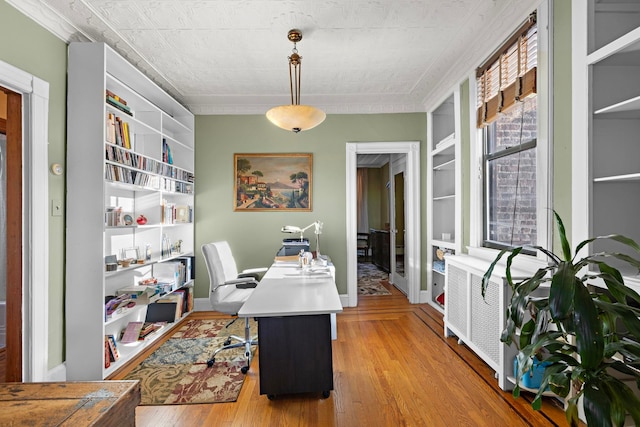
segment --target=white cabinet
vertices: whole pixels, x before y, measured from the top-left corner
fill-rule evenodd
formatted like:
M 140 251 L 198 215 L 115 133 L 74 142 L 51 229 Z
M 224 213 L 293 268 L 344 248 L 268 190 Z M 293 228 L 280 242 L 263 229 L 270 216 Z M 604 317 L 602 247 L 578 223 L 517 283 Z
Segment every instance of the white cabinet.
M 461 249 L 461 186 L 460 143 L 460 92 L 458 87 L 436 108 L 428 113 L 427 124 L 428 149 L 427 206 L 427 286 L 428 302 L 440 310 L 444 309 L 441 303 L 444 291 L 445 254 L 459 253 Z
M 637 139 L 640 131 L 640 7 L 638 2 L 610 0 L 574 0 L 572 4 L 573 82 L 573 108 L 572 183 L 573 189 L 572 234 L 574 243 L 600 235 L 620 233 L 640 242 L 640 229 L 638 222 L 640 183 L 640 144 Z M 637 272 L 627 268 L 621 271 L 630 279 L 626 283 L 637 284 Z M 593 243 L 592 251 L 617 249 L 610 243 Z
M 104 43 L 71 43 L 69 47 L 68 78 L 66 257 L 66 362 L 67 380 L 97 380 L 105 378 L 170 329 L 172 324 L 153 334 L 153 338 L 130 345 L 118 344 L 120 358 L 105 368 L 105 336 L 112 335 L 118 340 L 121 332 L 130 321 L 145 321 L 147 305 L 139 303 L 134 307 L 107 319 L 105 315 L 105 299 L 116 294 L 118 290 L 138 284 L 142 280 L 157 276 L 153 266 L 193 253 L 194 248 L 193 223 L 194 119 L 192 114 Z M 118 260 L 131 258 L 142 260 L 126 267 L 120 266 L 114 271 L 106 271 L 105 258 L 114 254 Z M 116 139 L 111 123 L 117 116 L 123 132 Z M 118 102 L 108 101 L 107 94 L 116 94 Z M 143 214 L 147 221 L 140 225 L 136 219 Z

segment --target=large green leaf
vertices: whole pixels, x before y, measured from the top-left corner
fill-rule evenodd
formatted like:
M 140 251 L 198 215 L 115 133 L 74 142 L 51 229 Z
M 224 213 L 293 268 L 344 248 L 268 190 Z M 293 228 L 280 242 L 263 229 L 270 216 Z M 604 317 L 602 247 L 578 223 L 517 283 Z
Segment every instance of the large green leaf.
M 481 287 L 481 294 L 484 300 L 486 292 L 486 290 L 490 282 L 491 277 L 494 269 L 497 264 L 504 254 L 512 250 L 507 249 L 502 249 L 491 264 L 483 276 Z M 516 251 L 520 252 L 523 248 L 516 248 L 512 251 Z M 511 287 L 513 287 L 513 283 L 509 283 Z
M 592 300 L 595 305 L 600 309 L 609 313 L 622 320 L 629 333 L 636 337 L 640 337 L 640 320 L 635 310 L 625 304 L 619 303 L 610 303 L 600 300 Z
M 612 415 L 615 425 L 623 426 L 627 412 L 633 419 L 635 425 L 640 425 L 640 401 L 635 395 L 632 389 L 618 379 L 610 376 L 605 376 L 598 384 L 610 398 L 612 406 Z
M 594 276 L 597 277 L 601 277 L 604 281 L 608 289 L 611 293 L 619 302 L 624 303 L 629 298 L 640 304 L 640 295 L 635 291 L 624 284 L 623 278 L 619 271 L 616 269 L 603 262 L 599 262 L 598 265 L 601 274 Z
M 609 398 L 603 390 L 590 383 L 584 383 L 583 406 L 587 425 L 593 426 L 606 427 L 611 426 L 611 403 Z
M 554 209 L 554 215 L 557 227 L 562 249 L 563 255 L 565 261 L 570 262 L 572 258 L 571 250 L 570 245 L 568 241 L 563 223 L 558 213 Z
M 553 319 L 558 322 L 568 319 L 571 315 L 574 299 L 574 290 L 578 287 L 583 286 L 575 276 L 575 272 L 571 264 L 564 262 L 559 265 L 557 270 L 552 279 L 549 294 L 549 307 Z
M 535 322 L 531 319 L 523 325 L 520 332 L 519 348 L 523 348 L 531 343 L 531 339 L 534 333 L 535 327 Z
M 587 369 L 594 369 L 598 367 L 602 361 L 604 356 L 604 341 L 602 327 L 602 323 L 599 318 L 597 309 L 588 290 L 582 286 L 576 286 L 574 289 L 574 313 L 576 333 L 576 345 L 581 358 L 582 364 Z
M 580 422 L 578 413 L 578 409 L 577 405 L 575 401 L 569 400 L 566 407 L 565 412 L 565 416 L 568 423 L 571 427 L 576 427 L 580 425 Z

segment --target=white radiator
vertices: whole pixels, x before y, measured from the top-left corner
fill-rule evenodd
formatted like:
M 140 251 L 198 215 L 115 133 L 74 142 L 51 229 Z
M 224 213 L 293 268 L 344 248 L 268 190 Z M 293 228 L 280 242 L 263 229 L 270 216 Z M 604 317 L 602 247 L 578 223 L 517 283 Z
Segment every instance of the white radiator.
M 517 352 L 514 346 L 508 347 L 501 342 L 500 338 L 505 322 L 505 308 L 509 298 L 510 289 L 499 269 L 495 270 L 488 287 L 485 300 L 481 293 L 482 277 L 489 266 L 490 262 L 466 255 L 457 255 L 446 257 L 445 286 L 445 315 L 444 320 L 445 336 L 457 336 L 460 344 L 464 343 L 471 349 L 495 371 L 500 388 L 504 390 L 509 390 L 513 388 L 513 383 L 507 377 L 513 378 L 513 360 Z

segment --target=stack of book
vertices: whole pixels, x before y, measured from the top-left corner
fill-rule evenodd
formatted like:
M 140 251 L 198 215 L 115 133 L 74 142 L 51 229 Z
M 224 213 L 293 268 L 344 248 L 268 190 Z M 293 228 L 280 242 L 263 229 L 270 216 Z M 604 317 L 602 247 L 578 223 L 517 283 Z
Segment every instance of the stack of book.
M 144 322 L 139 334 L 138 339 L 140 341 L 144 340 L 147 337 L 152 333 L 158 330 L 166 324 L 165 322 Z
M 162 328 L 167 322 L 150 322 L 134 321 L 128 323 L 126 327 L 122 332 L 122 336 L 120 341 L 124 344 L 129 344 L 144 340 L 151 334 L 156 331 Z
M 109 90 L 106 90 L 106 102 L 110 105 L 124 112 L 129 115 L 133 115 L 130 108 L 125 100 L 121 98 L 117 95 Z

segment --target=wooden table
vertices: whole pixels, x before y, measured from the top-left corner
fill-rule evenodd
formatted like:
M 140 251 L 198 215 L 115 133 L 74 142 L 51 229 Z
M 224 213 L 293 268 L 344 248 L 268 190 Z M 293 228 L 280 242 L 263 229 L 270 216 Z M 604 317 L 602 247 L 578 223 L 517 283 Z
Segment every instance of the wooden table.
M 266 394 L 270 400 L 279 395 L 295 393 L 319 392 L 327 398 L 333 388 L 332 352 L 331 341 L 331 314 L 341 312 L 342 307 L 334 279 L 334 270 L 332 265 L 327 271 L 305 274 L 297 267 L 297 263 L 280 263 L 276 262 L 265 275 L 238 313 L 239 317 L 255 317 L 258 321 L 258 328 L 260 375 L 260 394 Z
M 0 425 L 5 426 L 130 426 L 135 426 L 135 408 L 140 403 L 141 395 L 139 381 L 97 381 L 93 382 L 18 383 L 0 383 Z

